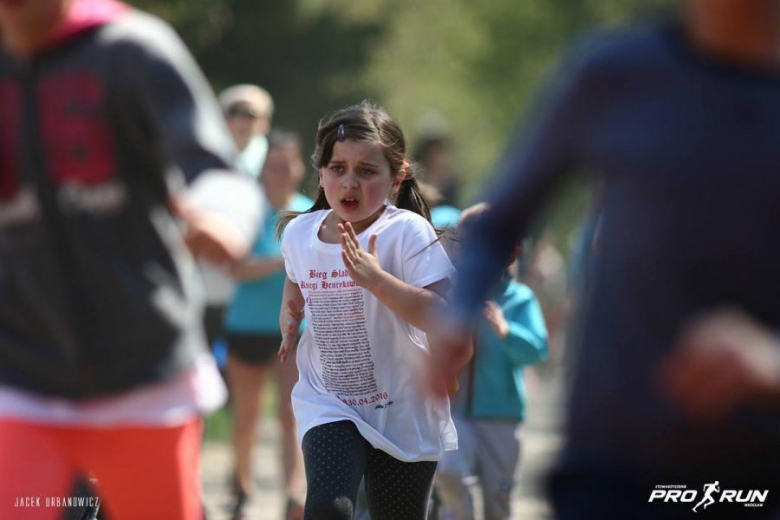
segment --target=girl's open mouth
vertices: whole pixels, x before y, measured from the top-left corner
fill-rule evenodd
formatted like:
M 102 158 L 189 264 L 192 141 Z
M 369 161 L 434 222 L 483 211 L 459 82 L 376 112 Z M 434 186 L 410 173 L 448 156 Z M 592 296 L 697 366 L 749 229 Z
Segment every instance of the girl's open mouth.
M 359 205 L 359 201 L 355 199 L 347 198 L 341 200 L 341 204 L 343 208 L 349 210 L 353 210 L 357 209 Z

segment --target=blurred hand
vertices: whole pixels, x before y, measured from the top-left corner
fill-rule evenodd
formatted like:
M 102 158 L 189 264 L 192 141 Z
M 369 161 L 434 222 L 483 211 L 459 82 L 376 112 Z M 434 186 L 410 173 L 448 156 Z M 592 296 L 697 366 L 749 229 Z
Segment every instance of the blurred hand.
M 740 311 L 732 309 L 718 309 L 693 322 L 683 333 L 674 351 L 664 362 L 661 372 L 662 389 L 690 418 L 701 421 L 714 422 L 724 420 L 739 408 L 747 404 L 768 401 L 780 402 L 780 342 L 773 333 Z
M 499 305 L 494 301 L 490 300 L 485 303 L 483 314 L 490 327 L 499 339 L 504 339 L 509 333 L 509 325 Z
M 240 232 L 230 220 L 216 212 L 197 208 L 192 205 L 184 197 L 175 197 L 171 199 L 170 206 L 175 215 L 181 218 L 186 225 L 185 236 L 185 242 L 194 256 L 218 265 L 239 260 L 247 254 L 251 245 L 244 235 Z
M 425 386 L 430 393 L 441 398 L 455 393 L 458 388 L 457 377 L 460 371 L 468 364 L 472 357 L 474 349 L 473 340 L 473 331 L 460 324 L 456 324 L 445 320 L 434 331 L 427 334 L 430 348 L 430 355 L 428 368 L 425 372 Z
M 282 342 L 277 355 L 279 356 L 280 362 L 284 363 L 288 357 L 289 353 L 293 351 L 296 346 L 299 328 L 304 316 L 304 307 L 298 307 L 293 300 L 287 300 L 287 305 L 282 314 L 281 323 Z

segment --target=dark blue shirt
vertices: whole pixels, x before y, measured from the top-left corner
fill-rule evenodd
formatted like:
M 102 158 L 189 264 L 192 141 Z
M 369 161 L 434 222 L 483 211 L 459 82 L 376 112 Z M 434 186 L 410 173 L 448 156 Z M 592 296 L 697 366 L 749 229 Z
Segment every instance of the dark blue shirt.
M 689 424 L 659 390 L 658 366 L 671 351 L 685 321 L 700 312 L 726 305 L 737 306 L 776 330 L 780 322 L 780 71 L 753 69 L 705 57 L 690 47 L 679 27 L 669 25 L 592 39 L 571 55 L 553 81 L 526 129 L 510 145 L 489 200 L 493 208 L 471 231 L 464 251 L 455 299 L 458 313 L 474 316 L 517 238 L 525 234 L 534 215 L 565 175 L 579 170 L 602 178 L 600 248 L 589 285 L 589 302 L 583 317 L 582 350 L 577 362 L 568 412 L 568 444 L 563 461 L 615 469 L 681 469 L 696 472 L 711 468 L 735 468 L 780 447 L 780 418 L 765 411 L 745 410 L 725 425 L 708 427 Z

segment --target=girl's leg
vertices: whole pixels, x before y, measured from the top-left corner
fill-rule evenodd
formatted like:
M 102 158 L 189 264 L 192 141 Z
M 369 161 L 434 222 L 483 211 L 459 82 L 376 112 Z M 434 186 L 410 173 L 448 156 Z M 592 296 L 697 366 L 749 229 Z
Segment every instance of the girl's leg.
M 380 450 L 372 448 L 369 452 L 365 475 L 365 482 L 369 513 L 372 520 L 392 520 L 396 519 L 413 520 L 426 520 L 429 502 L 437 464 L 436 462 L 425 462 L 405 463 Z
M 62 508 L 46 507 L 46 499 L 52 497 L 61 497 L 66 495 L 75 475 L 75 468 L 72 463 L 73 453 L 69 453 L 69 444 L 62 434 L 67 432 L 56 428 L 0 418 L 0 518 L 11 519 L 49 520 L 61 517 L 64 513 Z
M 352 520 L 358 488 L 366 466 L 367 454 L 370 446 L 360 434 L 354 424 L 349 421 L 340 421 L 314 427 L 305 434 L 302 445 L 307 483 L 307 493 L 304 519 L 309 520 Z
M 265 384 L 269 368 L 265 366 L 246 363 L 231 353 L 228 358 L 228 376 L 233 404 L 233 420 L 234 424 L 233 439 L 233 447 L 235 470 L 234 477 L 241 492 L 245 494 L 251 493 L 253 487 L 252 468 L 252 450 L 256 437 L 262 404 L 261 393 Z
M 521 448 L 520 425 L 517 421 L 489 421 L 473 420 L 472 426 L 480 461 L 479 474 L 483 492 L 483 501 L 484 515 L 485 519 L 506 520 L 513 518 L 511 507 L 511 499 L 517 486 L 515 477 L 520 461 Z
M 439 462 L 435 478 L 435 487 L 439 498 L 442 515 L 446 520 L 473 520 L 475 516 L 474 504 L 472 499 L 471 488 L 476 479 L 477 455 L 475 434 L 471 420 L 453 415 L 453 419 L 458 435 L 458 449 L 445 452 Z
M 143 427 L 94 429 L 90 430 L 89 441 L 83 446 L 85 468 L 91 471 L 97 479 L 101 491 L 106 500 L 106 513 L 111 520 L 163 518 L 173 520 L 203 520 L 200 486 L 200 467 L 199 463 L 202 421 L 199 417 L 180 426 L 172 427 Z
M 291 402 L 291 395 L 292 389 L 298 379 L 298 371 L 294 358 L 282 364 L 275 362 L 278 387 L 278 414 L 282 430 L 282 463 L 284 474 L 284 487 L 288 502 L 288 518 L 299 518 L 302 514 L 302 506 L 305 493 L 305 483 L 303 457 L 300 447 L 297 441 L 296 423 Z

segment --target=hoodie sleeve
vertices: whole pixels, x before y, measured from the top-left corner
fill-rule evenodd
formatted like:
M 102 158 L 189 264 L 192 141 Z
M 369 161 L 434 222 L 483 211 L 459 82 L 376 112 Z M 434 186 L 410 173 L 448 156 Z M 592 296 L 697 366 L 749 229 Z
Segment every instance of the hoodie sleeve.
M 504 269 L 513 247 L 528 232 L 532 219 L 546 202 L 564 177 L 580 159 L 578 151 L 587 134 L 587 115 L 600 95 L 599 85 L 593 85 L 593 73 L 577 51 L 565 60 L 542 93 L 531 114 L 509 142 L 503 157 L 495 169 L 492 184 L 485 199 L 489 205 L 489 210 L 475 220 L 465 238 L 459 262 L 459 277 L 454 290 L 453 309 L 457 321 L 471 320 L 477 315 L 490 287 L 497 281 Z
M 140 119 L 146 128 L 148 141 L 162 162 L 169 185 L 174 177 L 178 177 L 188 184 L 201 174 L 212 171 L 234 173 L 232 166 L 236 152 L 223 117 L 211 88 L 191 55 L 176 33 L 166 23 L 151 15 L 135 11 L 123 19 L 116 29 L 125 45 L 131 49 L 133 59 L 125 61 L 117 70 L 125 77 L 119 81 L 127 98 L 125 103 L 141 113 L 126 115 Z

